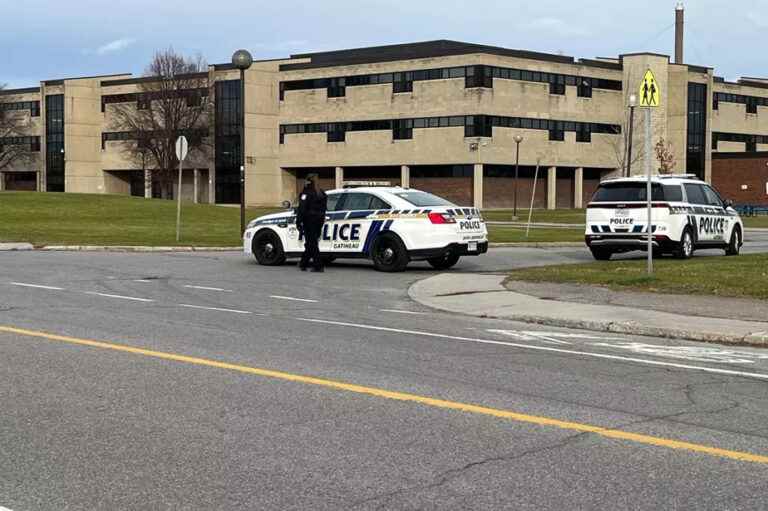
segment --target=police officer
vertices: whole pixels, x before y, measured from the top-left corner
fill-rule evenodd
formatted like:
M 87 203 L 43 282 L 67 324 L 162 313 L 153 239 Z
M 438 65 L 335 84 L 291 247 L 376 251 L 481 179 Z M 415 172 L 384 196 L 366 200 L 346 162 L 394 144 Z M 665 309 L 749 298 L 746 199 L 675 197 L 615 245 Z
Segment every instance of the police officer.
M 305 243 L 305 250 L 299 264 L 300 270 L 305 272 L 311 261 L 313 266 L 312 271 L 317 272 L 324 272 L 319 250 L 319 241 L 325 219 L 327 204 L 327 196 L 317 183 L 318 179 L 318 174 L 309 174 L 304 188 L 301 192 L 297 214 L 297 228 L 303 235 Z

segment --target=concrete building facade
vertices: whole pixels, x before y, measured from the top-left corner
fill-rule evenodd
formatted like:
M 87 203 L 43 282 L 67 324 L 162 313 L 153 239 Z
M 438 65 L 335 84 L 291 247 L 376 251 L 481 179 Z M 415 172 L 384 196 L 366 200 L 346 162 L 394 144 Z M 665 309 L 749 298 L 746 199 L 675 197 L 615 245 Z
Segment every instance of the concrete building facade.
M 428 190 L 463 204 L 489 208 L 528 206 L 555 208 L 583 207 L 602 178 L 623 173 L 629 161 L 632 175 L 644 173 L 642 116 L 637 108 L 632 137 L 633 155 L 628 158 L 629 96 L 637 93 L 644 73 L 651 68 L 661 89 L 661 105 L 652 111 L 654 144 L 662 138 L 670 143 L 677 163 L 675 169 L 712 181 L 712 152 L 768 151 L 768 80 L 745 78 L 732 83 L 716 76 L 712 68 L 670 62 L 669 56 L 646 53 L 628 54 L 613 58 L 583 59 L 443 40 L 419 43 L 294 55 L 286 59 L 255 62 L 245 74 L 245 201 L 250 205 L 274 205 L 294 199 L 301 179 L 309 172 L 318 172 L 326 189 L 351 181 L 377 181 Z M 37 88 L 0 91 L 0 107 L 23 117 L 24 137 L 14 142 L 27 144 L 34 157 L 29 163 L 0 170 L 0 186 L 6 189 L 154 195 L 140 163 L 126 156 L 126 144 L 137 144 L 128 134 L 114 131 L 112 115 L 116 104 L 141 104 L 141 82 L 151 79 L 116 75 L 43 81 Z M 204 128 L 211 151 L 192 155 L 184 164 L 183 196 L 199 202 L 239 203 L 240 72 L 227 64 L 211 66 L 205 76 L 206 92 L 214 107 Z

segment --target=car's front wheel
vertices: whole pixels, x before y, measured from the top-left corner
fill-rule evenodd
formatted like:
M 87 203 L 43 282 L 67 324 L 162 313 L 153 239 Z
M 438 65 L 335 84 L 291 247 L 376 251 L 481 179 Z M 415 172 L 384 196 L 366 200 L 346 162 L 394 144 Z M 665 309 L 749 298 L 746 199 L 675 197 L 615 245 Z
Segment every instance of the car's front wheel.
M 674 254 L 676 258 L 681 259 L 689 259 L 693 255 L 694 249 L 694 242 L 692 233 L 690 229 L 686 228 L 683 232 L 680 241 Z
M 741 235 L 741 231 L 738 227 L 734 227 L 731 236 L 730 241 L 725 250 L 725 254 L 728 256 L 734 256 L 739 254 L 742 242 Z
M 441 256 L 433 258 L 427 259 L 427 262 L 434 268 L 438 270 L 445 270 L 450 268 L 457 264 L 460 258 L 459 254 L 448 253 Z
M 605 261 L 610 260 L 613 253 L 610 249 L 607 249 L 603 247 L 591 247 L 590 250 L 594 258 L 599 261 Z
M 393 234 L 385 233 L 376 238 L 371 249 L 371 258 L 376 270 L 384 272 L 400 272 L 405 269 L 409 261 L 409 259 L 405 245 L 399 237 Z
M 252 248 L 254 256 L 260 265 L 273 266 L 284 264 L 286 258 L 282 243 L 278 235 L 273 231 L 269 229 L 265 229 L 255 233 L 252 243 Z

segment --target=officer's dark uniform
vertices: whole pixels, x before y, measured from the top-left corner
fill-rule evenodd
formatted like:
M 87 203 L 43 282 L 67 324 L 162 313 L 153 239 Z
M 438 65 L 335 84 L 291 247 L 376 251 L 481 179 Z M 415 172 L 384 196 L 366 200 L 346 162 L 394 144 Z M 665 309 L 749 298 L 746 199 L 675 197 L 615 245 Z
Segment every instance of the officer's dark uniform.
M 315 185 L 314 176 L 310 176 L 300 196 L 297 214 L 297 227 L 303 234 L 305 242 L 305 250 L 299 265 L 303 272 L 312 260 L 313 271 L 324 271 L 319 250 L 319 241 L 325 219 L 327 204 L 327 195 Z

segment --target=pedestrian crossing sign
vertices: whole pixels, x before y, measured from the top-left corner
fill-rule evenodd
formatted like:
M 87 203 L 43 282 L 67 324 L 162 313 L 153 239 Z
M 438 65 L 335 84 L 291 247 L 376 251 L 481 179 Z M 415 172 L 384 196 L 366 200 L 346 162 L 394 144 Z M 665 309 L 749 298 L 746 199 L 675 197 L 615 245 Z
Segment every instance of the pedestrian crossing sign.
M 640 106 L 643 107 L 658 107 L 661 99 L 661 92 L 658 84 L 652 71 L 648 69 L 645 74 L 639 90 Z

